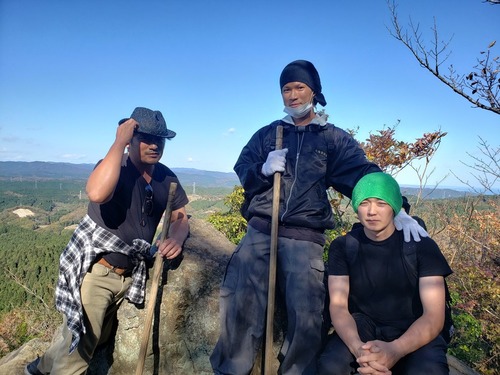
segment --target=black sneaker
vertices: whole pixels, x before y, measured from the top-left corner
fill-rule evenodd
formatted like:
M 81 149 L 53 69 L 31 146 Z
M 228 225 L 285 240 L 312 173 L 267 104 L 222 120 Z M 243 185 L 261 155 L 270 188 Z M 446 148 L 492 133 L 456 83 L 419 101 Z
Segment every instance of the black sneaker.
M 37 367 L 39 362 L 40 362 L 40 357 L 37 357 L 35 360 L 25 366 L 24 373 L 26 375 L 45 375 L 39 371 Z

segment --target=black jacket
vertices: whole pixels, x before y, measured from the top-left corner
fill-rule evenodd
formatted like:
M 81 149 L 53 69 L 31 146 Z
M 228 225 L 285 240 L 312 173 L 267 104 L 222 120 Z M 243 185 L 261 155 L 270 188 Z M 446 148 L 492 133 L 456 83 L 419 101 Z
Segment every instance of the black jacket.
M 261 169 L 267 158 L 269 152 L 274 150 L 276 145 L 276 128 L 279 124 L 283 125 L 283 148 L 288 148 L 286 159 L 286 169 L 281 178 L 279 215 L 281 224 L 292 226 L 322 230 L 334 227 L 334 219 L 326 191 L 330 186 L 350 198 L 356 182 L 366 174 L 380 171 L 378 166 L 368 161 L 363 151 L 355 139 L 345 131 L 330 124 L 323 125 L 313 124 L 305 126 L 296 126 L 280 121 L 276 121 L 257 131 L 243 149 L 235 165 L 234 169 L 245 191 L 245 201 L 242 212 L 247 221 L 254 216 L 271 219 L 273 191 L 273 176 L 267 177 L 261 173 Z

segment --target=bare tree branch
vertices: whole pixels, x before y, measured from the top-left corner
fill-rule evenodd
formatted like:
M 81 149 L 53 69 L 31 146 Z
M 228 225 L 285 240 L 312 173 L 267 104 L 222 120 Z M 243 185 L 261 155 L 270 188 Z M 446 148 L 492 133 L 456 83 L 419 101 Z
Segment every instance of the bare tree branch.
M 460 162 L 473 171 L 471 174 L 475 179 L 484 189 L 484 191 L 479 191 L 467 181 L 464 181 L 458 177 L 452 172 L 458 180 L 473 189 L 476 193 L 483 194 L 488 192 L 493 194 L 497 194 L 494 189 L 495 185 L 500 179 L 500 147 L 494 147 L 490 145 L 483 138 L 479 137 L 479 144 L 478 148 L 482 156 L 475 156 L 469 153 L 466 154 L 472 159 L 472 163 L 466 163 L 462 161 Z
M 449 75 L 443 75 L 440 71 L 440 67 L 447 61 L 451 54 L 449 47 L 452 37 L 446 42 L 440 41 L 435 18 L 432 29 L 433 33 L 432 48 L 427 47 L 419 28 L 419 24 L 415 24 L 410 17 L 409 26 L 409 31 L 402 27 L 399 21 L 396 2 L 390 0 L 386 0 L 391 14 L 392 29 L 388 28 L 390 35 L 401 42 L 406 46 L 421 65 L 456 93 L 466 99 L 476 107 L 500 114 L 500 57 L 491 57 L 491 48 L 495 46 L 495 41 L 490 43 L 486 51 L 479 52 L 483 56 L 477 59 L 478 63 L 473 67 L 473 71 L 467 74 L 458 74 L 452 64 L 449 67 Z M 500 0 L 496 0 L 492 3 L 500 3 Z

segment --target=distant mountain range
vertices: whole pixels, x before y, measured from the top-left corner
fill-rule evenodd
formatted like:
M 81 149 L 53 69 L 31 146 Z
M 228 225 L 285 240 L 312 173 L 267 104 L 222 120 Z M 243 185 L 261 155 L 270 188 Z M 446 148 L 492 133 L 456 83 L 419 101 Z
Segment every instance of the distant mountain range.
M 94 164 L 81 164 L 50 162 L 24 162 L 0 161 L 0 179 L 25 179 L 29 180 L 42 179 L 81 179 L 86 180 L 94 168 Z M 173 172 L 177 175 L 182 185 L 189 187 L 194 184 L 201 187 L 227 187 L 232 188 L 240 183 L 238 178 L 235 173 L 228 173 L 213 171 L 207 171 L 188 168 L 171 168 Z
M 53 162 L 41 162 L 37 161 L 33 162 L 0 161 L 0 178 L 14 178 L 37 179 L 87 179 L 93 168 L 93 164 L 77 164 Z
M 95 166 L 92 164 L 81 164 L 50 162 L 24 162 L 0 161 L 0 179 L 26 179 L 30 180 L 39 179 L 81 179 L 86 180 Z M 197 187 L 225 187 L 232 188 L 240 183 L 238 178 L 234 172 L 226 173 L 224 172 L 200 170 L 191 168 L 172 168 L 185 188 L 188 188 L 194 185 Z M 472 194 L 458 189 L 446 188 L 429 189 L 424 189 L 423 198 L 428 199 L 457 198 Z M 410 186 L 402 186 L 401 189 L 404 195 L 410 196 L 418 194 L 419 188 Z
M 451 189 L 452 188 L 424 188 L 422 195 L 421 195 L 423 199 L 434 199 L 457 198 L 467 196 L 476 195 L 468 191 Z M 420 189 L 418 187 L 406 186 L 402 185 L 401 190 L 402 194 L 408 197 L 418 195 Z

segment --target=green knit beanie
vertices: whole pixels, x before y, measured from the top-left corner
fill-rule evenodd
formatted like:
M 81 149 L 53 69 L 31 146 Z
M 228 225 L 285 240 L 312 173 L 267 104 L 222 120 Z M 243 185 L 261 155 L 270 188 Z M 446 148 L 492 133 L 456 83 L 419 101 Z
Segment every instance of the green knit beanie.
M 402 197 L 398 183 L 393 177 L 388 174 L 381 172 L 377 172 L 375 173 L 371 173 L 364 176 L 359 180 L 353 190 L 352 197 L 352 203 L 354 211 L 357 213 L 359 206 L 363 200 L 370 198 L 377 198 L 383 200 L 391 206 L 396 215 L 399 213 L 402 207 Z

